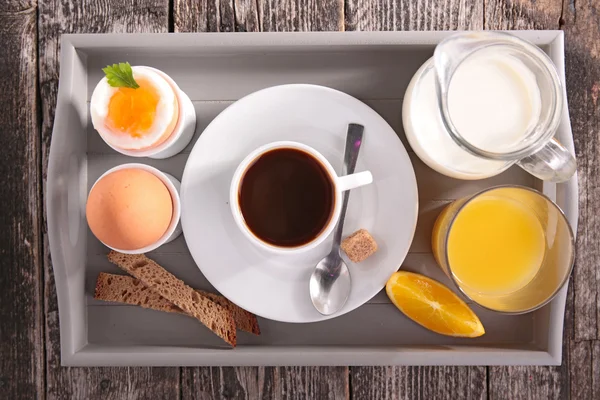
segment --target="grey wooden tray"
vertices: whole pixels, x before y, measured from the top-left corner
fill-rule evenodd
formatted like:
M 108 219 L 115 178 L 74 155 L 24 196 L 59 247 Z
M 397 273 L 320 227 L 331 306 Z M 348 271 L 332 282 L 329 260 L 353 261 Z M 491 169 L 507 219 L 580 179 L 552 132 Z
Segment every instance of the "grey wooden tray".
M 89 232 L 84 215 L 86 197 L 91 185 L 107 168 L 133 160 L 112 151 L 92 128 L 89 115 L 89 99 L 105 65 L 126 60 L 135 65 L 149 65 L 167 72 L 192 99 L 197 113 L 196 138 L 217 114 L 236 100 L 256 90 L 284 83 L 312 83 L 332 87 L 359 98 L 376 110 L 394 128 L 410 153 L 419 185 L 419 219 L 414 241 L 402 268 L 423 273 L 450 285 L 431 255 L 429 241 L 433 222 L 441 208 L 452 200 L 493 185 L 513 183 L 541 189 L 561 206 L 576 232 L 577 215 L 577 177 L 562 185 L 543 183 L 515 167 L 498 176 L 483 181 L 458 181 L 430 171 L 413 153 L 405 139 L 401 121 L 401 106 L 405 88 L 417 68 L 432 55 L 435 45 L 451 32 L 361 32 L 353 33 L 169 34 L 62 35 L 59 93 L 49 161 L 47 196 L 49 238 L 59 304 L 62 364 L 83 366 L 126 365 L 445 365 L 560 364 L 566 286 L 549 305 L 526 315 L 505 316 L 473 306 L 488 331 L 479 339 L 447 338 L 423 329 L 399 313 L 382 291 L 359 309 L 329 321 L 307 324 L 289 324 L 260 319 L 262 336 L 239 333 L 237 349 L 225 349 L 219 339 L 192 318 L 134 307 L 95 301 L 92 294 L 98 272 L 122 273 L 105 259 L 107 251 Z M 187 283 L 201 289 L 214 290 L 194 264 L 182 236 L 149 255 Z M 562 31 L 521 31 L 513 33 L 542 47 L 553 59 L 564 83 L 564 44 Z M 167 160 L 141 160 L 179 178 L 195 139 L 181 154 Z M 567 108 L 557 138 L 573 151 L 573 142 Z

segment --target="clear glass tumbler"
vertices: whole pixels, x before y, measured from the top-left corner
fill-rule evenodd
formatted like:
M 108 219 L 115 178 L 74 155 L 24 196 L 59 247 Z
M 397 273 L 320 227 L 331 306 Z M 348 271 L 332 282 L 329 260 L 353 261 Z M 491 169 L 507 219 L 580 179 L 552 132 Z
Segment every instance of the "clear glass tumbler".
M 566 282 L 572 270 L 574 259 L 574 237 L 570 226 L 560 208 L 547 197 L 533 189 L 517 186 L 501 186 L 488 189 L 471 196 L 459 199 L 447 206 L 438 217 L 433 230 L 432 249 L 437 262 L 446 274 L 466 296 L 481 306 L 495 311 L 518 314 L 532 311 L 548 303 Z

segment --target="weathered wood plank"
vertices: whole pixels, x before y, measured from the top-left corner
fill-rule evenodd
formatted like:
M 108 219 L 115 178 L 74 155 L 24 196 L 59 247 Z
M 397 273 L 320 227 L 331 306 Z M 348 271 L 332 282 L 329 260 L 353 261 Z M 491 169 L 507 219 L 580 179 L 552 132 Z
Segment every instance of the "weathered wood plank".
M 572 399 L 593 399 L 592 390 L 592 371 L 594 367 L 592 363 L 593 355 L 593 341 L 582 341 L 580 342 L 570 341 L 569 346 L 569 360 L 571 368 L 570 373 L 570 394 Z
M 562 0 L 485 0 L 485 29 L 506 30 L 556 29 L 559 29 L 559 22 L 562 12 Z
M 175 1 L 173 5 L 173 14 L 174 32 L 204 32 L 208 31 L 208 18 L 207 20 L 208 6 L 206 1 L 193 1 Z
M 37 6 L 37 0 L 4 0 L 0 5 L 0 12 L 8 14 L 28 13 Z M 10 15 L 6 15 L 5 18 L 10 18 Z
M 266 32 L 283 31 L 340 31 L 344 30 L 344 0 L 302 0 L 298 1 L 286 0 L 264 0 L 259 2 L 261 30 Z
M 176 32 L 227 32 L 235 30 L 241 32 L 274 31 L 339 30 L 343 30 L 343 0 L 329 0 L 325 1 L 309 0 L 302 2 L 264 0 L 266 1 L 244 0 L 226 0 L 222 1 L 210 0 L 201 1 L 193 0 L 175 0 L 174 5 L 174 24 Z
M 600 341 L 594 341 L 593 344 L 591 366 L 592 364 L 592 394 L 591 398 L 600 398 Z
M 220 21 L 219 28 L 219 32 L 235 32 L 235 15 L 233 5 L 233 0 L 219 0 L 219 8 L 218 12 L 209 13 L 209 21 L 214 16 L 216 19 L 216 21 Z
M 351 367 L 352 398 L 357 400 L 368 399 L 411 399 L 485 399 L 487 395 L 486 372 L 486 367 Z
M 40 76 L 42 119 L 42 152 L 44 171 L 46 171 L 56 100 L 59 69 L 59 41 L 61 33 L 88 32 L 166 32 L 168 28 L 168 0 L 142 0 L 134 2 L 88 0 L 79 2 L 73 2 L 66 0 L 46 0 L 39 3 L 39 30 Z M 46 308 L 47 399 L 83 398 L 87 399 L 156 398 L 167 399 L 179 397 L 179 368 L 61 368 L 60 363 L 60 348 L 58 318 L 58 309 L 50 256 L 48 251 L 47 236 L 44 237 L 44 257 Z
M 191 0 L 175 0 L 174 5 L 174 26 L 176 32 L 228 32 L 232 31 L 245 32 L 270 31 L 320 31 L 343 30 L 344 25 L 343 14 L 344 0 L 307 0 L 300 2 L 266 0 L 262 1 L 248 0 L 207 0 L 203 1 Z
M 182 400 L 237 399 L 349 399 L 349 390 L 347 368 L 341 367 L 336 368 L 320 367 L 260 367 L 218 368 L 184 368 L 182 378 Z
M 597 211 L 600 206 L 600 138 L 598 134 L 600 126 L 600 105 L 598 98 L 600 91 L 600 21 L 597 15 L 600 4 L 596 1 L 566 2 L 563 14 L 567 54 L 566 64 L 567 74 L 567 91 L 578 162 L 579 191 L 579 218 L 577 250 L 574 277 L 575 305 L 575 340 L 600 339 L 599 334 L 600 291 L 599 286 L 600 268 L 600 216 Z
M 490 376 L 489 385 L 490 399 L 505 399 L 509 400 L 520 399 L 561 399 L 566 398 L 568 393 L 565 382 L 566 374 L 562 374 L 557 368 L 539 367 L 496 367 L 490 369 Z
M 245 32 L 256 32 L 260 31 L 259 15 L 256 1 L 252 0 L 197 1 L 192 0 L 174 1 L 173 14 L 175 32 L 230 32 L 234 31 Z
M 435 1 L 421 0 L 417 1 L 407 0 L 346 0 L 345 12 L 346 30 L 351 31 L 392 31 L 399 30 L 403 31 L 418 30 L 474 30 L 483 28 L 483 0 L 451 0 Z
M 574 319 L 573 334 L 569 342 L 570 384 L 570 394 L 572 398 L 600 398 L 600 369 L 598 361 L 600 357 L 600 322 L 599 273 L 600 249 L 598 245 L 600 237 L 599 217 L 597 211 L 600 201 L 600 140 L 598 133 L 600 126 L 600 107 L 597 100 L 600 86 L 600 49 L 598 45 L 600 38 L 600 22 L 597 17 L 598 1 L 580 1 L 576 2 L 564 1 L 562 19 L 566 36 L 566 65 L 567 91 L 578 162 L 579 191 L 579 218 L 576 261 L 573 277 L 574 295 Z
M 258 1 L 254 0 L 234 0 L 235 16 L 235 30 L 238 32 L 257 32 L 261 30 L 261 25 L 258 10 Z
M 53 368 L 48 370 L 48 386 L 46 395 L 46 399 L 88 399 L 117 400 L 126 399 L 130 400 L 161 399 L 169 400 L 179 399 L 179 368 L 144 368 L 140 367 L 130 368 L 95 367 L 91 368 L 65 368 L 61 369 Z
M 44 395 L 43 311 L 41 257 L 41 223 L 42 217 L 40 193 L 41 187 L 39 122 L 37 96 L 37 41 L 35 1 L 9 1 L 0 5 L 0 74 L 3 78 L 0 83 L 0 91 L 2 98 L 2 112 L 0 116 L 0 148 L 2 152 L 0 163 L 0 202 L 2 209 L 0 218 L 0 399 L 29 399 Z

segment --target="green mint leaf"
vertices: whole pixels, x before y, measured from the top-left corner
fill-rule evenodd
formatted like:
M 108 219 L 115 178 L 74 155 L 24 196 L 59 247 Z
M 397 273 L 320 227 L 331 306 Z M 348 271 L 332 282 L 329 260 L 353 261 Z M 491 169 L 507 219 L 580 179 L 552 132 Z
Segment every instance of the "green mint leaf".
M 127 62 L 124 63 L 114 64 L 112 66 L 108 65 L 108 66 L 102 69 L 106 76 L 108 81 L 108 84 L 113 87 L 126 87 L 136 89 L 140 87 L 135 80 L 133 76 L 131 65 Z

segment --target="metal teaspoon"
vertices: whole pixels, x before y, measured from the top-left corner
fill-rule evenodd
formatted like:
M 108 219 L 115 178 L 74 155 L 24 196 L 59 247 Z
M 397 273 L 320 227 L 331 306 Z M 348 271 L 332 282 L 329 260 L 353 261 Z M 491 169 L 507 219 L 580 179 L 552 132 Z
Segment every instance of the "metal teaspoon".
M 319 313 L 326 315 L 330 315 L 341 309 L 348 299 L 351 288 L 351 278 L 349 270 L 346 264 L 341 258 L 340 249 L 344 221 L 348 203 L 350 191 L 345 191 L 342 195 L 342 203 L 340 215 L 334 234 L 333 246 L 331 252 L 317 264 L 309 283 L 310 296 L 313 304 Z M 362 142 L 364 127 L 358 124 L 349 124 L 347 134 L 342 175 L 346 175 L 354 173 L 359 152 Z

